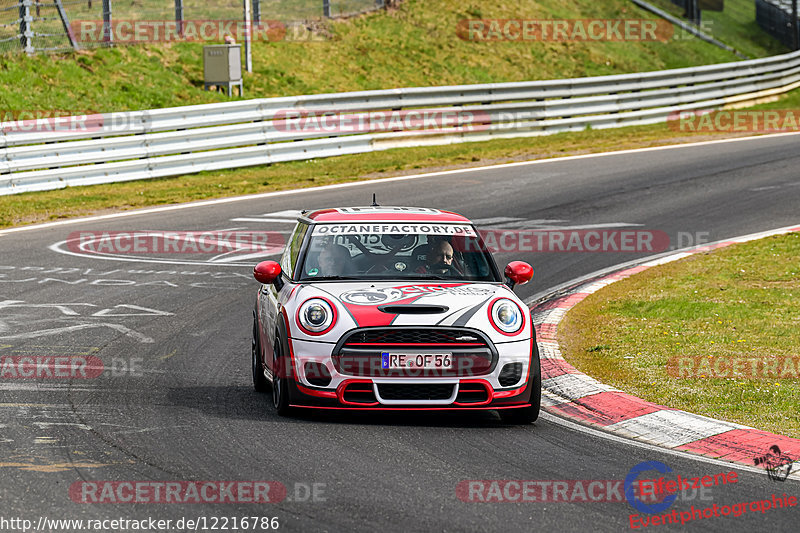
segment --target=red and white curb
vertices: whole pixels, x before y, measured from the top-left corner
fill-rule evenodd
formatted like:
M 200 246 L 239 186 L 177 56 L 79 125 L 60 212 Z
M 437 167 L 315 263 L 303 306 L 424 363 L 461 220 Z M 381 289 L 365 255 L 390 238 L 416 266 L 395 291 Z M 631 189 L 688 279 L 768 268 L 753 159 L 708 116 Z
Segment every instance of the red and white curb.
M 754 466 L 754 459 L 763 456 L 773 444 L 779 446 L 782 452 L 796 459 L 790 477 L 800 481 L 800 440 L 763 431 L 739 424 L 717 420 L 649 402 L 602 383 L 576 369 L 564 360 L 557 339 L 557 329 L 566 312 L 589 295 L 610 284 L 652 267 L 678 260 L 691 255 L 765 237 L 793 232 L 800 232 L 800 226 L 792 226 L 718 242 L 656 258 L 612 273 L 593 278 L 532 306 L 531 313 L 536 327 L 541 360 L 543 385 L 542 407 L 549 413 L 595 427 L 616 435 L 659 446 L 750 466 Z

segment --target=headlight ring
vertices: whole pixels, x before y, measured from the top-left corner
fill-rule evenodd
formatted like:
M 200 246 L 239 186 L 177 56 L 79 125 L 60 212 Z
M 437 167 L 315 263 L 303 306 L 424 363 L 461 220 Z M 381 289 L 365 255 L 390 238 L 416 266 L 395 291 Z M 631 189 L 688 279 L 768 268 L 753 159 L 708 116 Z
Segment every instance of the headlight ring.
M 517 303 L 507 298 L 497 298 L 489 305 L 489 319 L 494 328 L 501 333 L 505 335 L 515 335 L 523 330 L 525 323 L 524 313 Z
M 315 297 L 305 301 L 298 308 L 296 316 L 296 320 L 298 325 L 304 333 L 311 335 L 322 335 L 326 333 L 335 325 L 337 317 L 335 306 L 326 299 L 319 297 Z

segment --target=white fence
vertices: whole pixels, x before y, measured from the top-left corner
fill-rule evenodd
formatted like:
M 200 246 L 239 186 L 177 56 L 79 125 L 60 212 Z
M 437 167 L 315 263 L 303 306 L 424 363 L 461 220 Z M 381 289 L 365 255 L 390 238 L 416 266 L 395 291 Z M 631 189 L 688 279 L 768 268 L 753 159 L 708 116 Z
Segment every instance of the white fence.
M 800 52 L 762 59 L 663 71 L 561 80 L 385 90 L 275 98 L 91 116 L 0 123 L 0 195 L 84 185 L 169 176 L 404 147 L 543 135 L 552 133 L 663 122 L 679 111 L 716 108 L 753 101 L 800 87 Z

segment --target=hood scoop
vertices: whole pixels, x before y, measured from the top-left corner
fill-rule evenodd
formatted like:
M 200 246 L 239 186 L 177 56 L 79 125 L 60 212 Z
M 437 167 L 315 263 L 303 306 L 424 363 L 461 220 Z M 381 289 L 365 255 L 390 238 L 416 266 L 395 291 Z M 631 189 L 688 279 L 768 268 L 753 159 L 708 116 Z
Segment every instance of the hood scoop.
M 443 305 L 415 304 L 386 304 L 377 307 L 380 311 L 391 314 L 439 314 L 447 312 L 449 308 Z

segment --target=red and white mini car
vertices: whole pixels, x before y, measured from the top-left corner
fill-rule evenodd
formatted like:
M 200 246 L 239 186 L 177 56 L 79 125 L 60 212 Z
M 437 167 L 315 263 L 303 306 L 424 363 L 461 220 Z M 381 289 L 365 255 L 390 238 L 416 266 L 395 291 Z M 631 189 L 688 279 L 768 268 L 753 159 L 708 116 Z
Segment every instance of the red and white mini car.
M 471 221 L 458 214 L 434 209 L 372 206 L 318 210 L 301 214 L 279 262 L 263 261 L 254 268 L 254 276 L 261 284 L 254 312 L 252 367 L 255 390 L 265 392 L 271 389 L 276 412 L 284 416 L 294 407 L 365 410 L 498 410 L 504 421 L 524 424 L 536 420 L 540 410 L 541 380 L 539 356 L 529 311 L 511 289 L 530 280 L 534 272 L 529 264 L 512 261 L 501 274 Z

